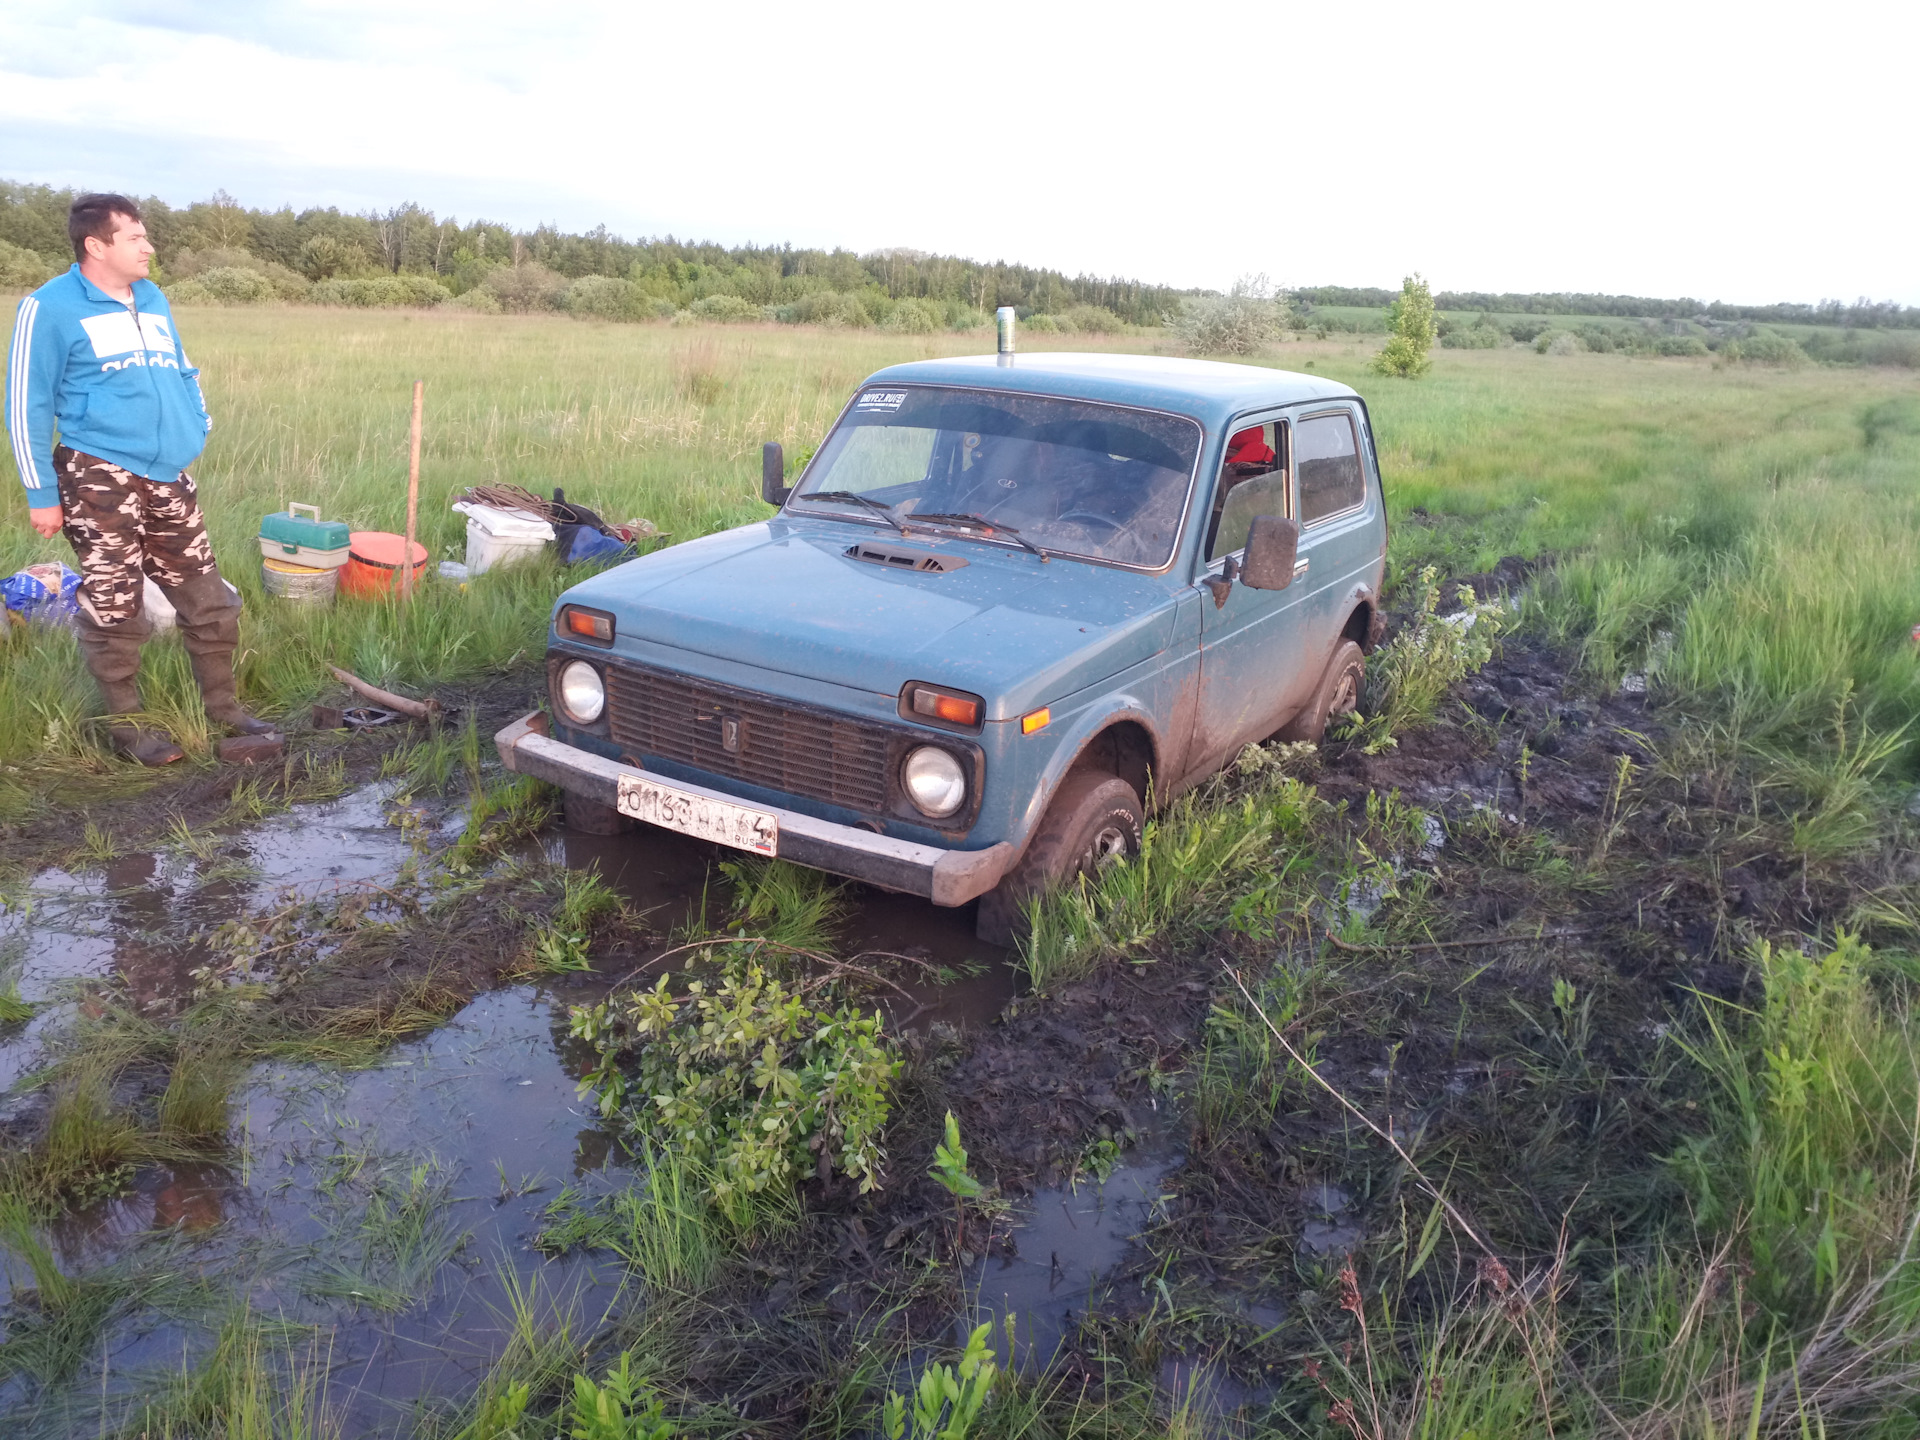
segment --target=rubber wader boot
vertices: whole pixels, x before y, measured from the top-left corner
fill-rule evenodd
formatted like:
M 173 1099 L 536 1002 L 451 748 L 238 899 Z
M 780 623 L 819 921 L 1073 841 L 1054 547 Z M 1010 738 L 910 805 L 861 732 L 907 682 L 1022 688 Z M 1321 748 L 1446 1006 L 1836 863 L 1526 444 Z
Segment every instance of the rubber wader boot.
M 139 723 L 134 717 L 143 709 L 137 680 L 141 645 L 150 633 L 150 625 L 142 613 L 112 626 L 99 625 L 83 606 L 75 614 L 75 631 L 84 659 L 101 692 L 109 721 L 108 736 L 114 747 L 145 766 L 161 766 L 185 759 L 185 753 L 165 732 Z
M 277 727 L 248 713 L 239 705 L 232 658 L 238 643 L 240 600 L 216 572 L 190 579 L 180 586 L 170 588 L 167 594 L 177 613 L 177 622 L 208 717 L 242 735 L 277 735 Z

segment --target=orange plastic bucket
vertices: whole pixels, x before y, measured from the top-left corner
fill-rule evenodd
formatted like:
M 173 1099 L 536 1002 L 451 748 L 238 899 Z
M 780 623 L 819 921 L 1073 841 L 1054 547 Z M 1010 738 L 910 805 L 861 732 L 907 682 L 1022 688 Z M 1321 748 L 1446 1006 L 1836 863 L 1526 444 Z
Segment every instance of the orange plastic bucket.
M 375 598 L 400 590 L 402 559 L 406 542 L 403 536 L 388 532 L 350 532 L 349 560 L 339 571 L 338 589 L 341 594 Z M 421 585 L 429 551 L 416 541 L 412 546 L 413 582 L 416 589 Z

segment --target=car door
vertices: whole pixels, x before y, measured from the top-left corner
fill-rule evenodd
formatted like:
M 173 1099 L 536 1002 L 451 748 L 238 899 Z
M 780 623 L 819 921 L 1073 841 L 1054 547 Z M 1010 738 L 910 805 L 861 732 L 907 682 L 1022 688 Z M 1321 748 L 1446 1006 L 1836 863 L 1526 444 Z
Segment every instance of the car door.
M 1239 453 L 1233 443 L 1257 427 L 1273 457 L 1265 467 L 1222 459 L 1203 540 L 1201 692 L 1194 753 L 1197 762 L 1208 767 L 1244 745 L 1261 740 L 1283 724 L 1309 695 L 1312 680 L 1302 674 L 1306 654 L 1297 613 L 1302 596 L 1299 584 L 1280 590 L 1257 590 L 1229 578 L 1242 559 L 1248 527 L 1255 514 L 1293 516 L 1290 426 L 1280 417 L 1238 421 L 1224 455 Z
M 1331 655 L 1352 605 L 1356 584 L 1371 586 L 1381 547 L 1359 442 L 1359 419 L 1352 404 L 1337 402 L 1304 409 L 1292 416 L 1293 469 L 1301 530 L 1294 587 L 1303 661 L 1317 681 Z

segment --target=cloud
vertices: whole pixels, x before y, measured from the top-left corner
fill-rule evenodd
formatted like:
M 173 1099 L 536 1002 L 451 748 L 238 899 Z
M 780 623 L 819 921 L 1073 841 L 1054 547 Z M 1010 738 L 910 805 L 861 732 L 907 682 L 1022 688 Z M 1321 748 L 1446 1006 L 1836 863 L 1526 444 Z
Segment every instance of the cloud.
M 891 245 L 1216 287 L 1261 270 L 1296 283 L 1392 283 L 1417 268 L 1445 288 L 1608 290 L 1758 300 L 1866 293 L 1920 300 L 1909 244 L 1920 206 L 1904 184 L 1905 79 L 1896 73 L 1920 14 L 1834 0 L 1818 28 L 1760 14 L 1617 0 L 1606 9 L 1397 4 L 1307 10 L 1203 1 L 1176 12 L 1119 0 L 1099 13 L 989 0 L 962 9 L 816 10 L 745 0 L 725 12 L 587 3 L 537 11 L 496 1 L 228 5 L 192 0 L 27 0 L 0 16 L 0 172 L 59 181 L 121 167 L 138 190 L 188 199 L 221 185 L 248 200 L 390 205 L 403 199 L 508 221 L 870 248 Z

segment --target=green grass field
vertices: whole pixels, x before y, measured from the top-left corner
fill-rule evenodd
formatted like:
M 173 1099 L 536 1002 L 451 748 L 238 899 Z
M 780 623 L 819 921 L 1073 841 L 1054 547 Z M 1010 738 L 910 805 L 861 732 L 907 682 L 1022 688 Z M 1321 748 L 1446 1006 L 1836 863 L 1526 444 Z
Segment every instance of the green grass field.
M 1443 519 L 1434 526 L 1395 525 L 1396 572 L 1431 558 L 1470 571 L 1507 552 L 1577 555 L 1560 585 L 1583 608 L 1593 656 L 1606 667 L 1643 666 L 1656 636 L 1673 632 L 1654 668 L 1679 689 L 1718 694 L 1761 724 L 1820 725 L 1846 694 L 1874 726 L 1896 728 L 1920 713 L 1920 660 L 1907 636 L 1920 615 L 1915 475 L 1920 463 L 1920 384 L 1901 371 L 1717 369 L 1708 361 L 1439 350 L 1431 377 L 1411 384 L 1368 376 L 1366 342 L 1333 340 L 1281 346 L 1265 363 L 1316 370 L 1357 385 L 1373 407 L 1395 522 L 1416 505 Z M 537 653 L 542 617 L 565 576 L 544 566 L 496 573 L 467 588 L 432 584 L 410 610 L 348 601 L 319 616 L 278 604 L 260 592 L 254 539 L 261 514 L 304 500 L 360 529 L 402 527 L 410 381 L 427 381 L 421 536 L 437 559 L 462 555 L 463 521 L 445 507 L 453 491 L 478 482 L 558 486 L 614 521 L 644 515 L 678 540 L 756 518 L 758 445 L 779 438 L 792 454 L 812 447 L 858 380 L 888 362 L 983 349 L 983 336 L 914 337 L 773 327 L 682 328 L 420 313 L 350 313 L 291 308 L 186 310 L 182 329 L 203 371 L 216 431 L 197 471 L 222 567 L 248 602 L 241 676 L 249 700 L 287 714 L 321 690 L 324 660 L 378 680 L 419 685 L 502 670 Z M 0 762 L 92 751 L 81 724 L 93 701 L 70 640 L 34 630 L 14 638 L 0 682 Z M 148 704 L 204 750 L 183 657 L 172 643 L 157 646 L 148 667 Z M 0 567 L 67 556 L 63 543 L 34 536 L 18 503 L 0 520 Z M 1154 338 L 1034 337 L 1027 348 L 1153 348 Z
M 1352 382 L 1373 410 L 1392 520 L 1391 577 L 1484 571 L 1506 554 L 1556 557 L 1531 586 L 1518 627 L 1583 669 L 1566 692 L 1596 704 L 1637 671 L 1660 706 L 1664 751 L 1638 770 L 1624 751 L 1605 801 L 1567 823 L 1479 810 L 1454 818 L 1434 872 L 1393 877 L 1427 832 L 1397 792 L 1336 807 L 1268 751 L 1158 824 L 1146 858 L 1066 901 L 1025 957 L 1041 1017 L 1076 974 L 1194 975 L 1204 1019 L 1187 1068 L 1153 1073 L 1193 1125 L 1183 1187 L 1254 1173 L 1267 1200 L 1327 1172 L 1378 1198 L 1360 1278 L 1294 1257 L 1290 1213 L 1240 1235 L 1199 1201 L 1146 1241 L 1166 1276 L 1146 1312 L 1104 1330 L 1110 1384 L 1008 1383 L 979 1435 L 1200 1434 L 1205 1418 L 1152 1388 L 1166 1361 L 1226 1331 L 1182 1254 L 1290 1286 L 1282 1434 L 1430 1437 L 1529 1435 L 1908 1435 L 1920 1366 L 1920 1058 L 1913 1040 L 1920 908 L 1908 822 L 1920 692 L 1920 383 L 1909 370 L 1722 367 L 1709 360 L 1438 350 L 1425 380 L 1384 381 L 1366 370 L 1374 340 L 1337 338 L 1278 346 L 1263 362 Z M 252 703 L 288 714 L 325 688 L 324 660 L 406 688 L 530 673 L 563 571 L 546 563 L 425 590 L 411 607 L 347 601 L 320 614 L 278 605 L 260 592 L 253 539 L 261 513 L 304 500 L 363 529 L 402 523 L 410 382 L 428 384 L 421 534 L 437 558 L 462 551 L 449 494 L 474 482 L 558 485 L 615 521 L 644 515 L 678 540 L 759 517 L 757 448 L 767 438 L 807 451 L 861 378 L 884 363 L 986 348 L 985 336 L 913 337 L 781 327 L 681 327 L 302 309 L 184 310 L 217 425 L 199 474 L 218 553 L 246 597 L 242 677 Z M 125 766 L 103 754 L 84 721 L 95 703 L 70 637 L 17 628 L 0 663 L 0 782 L 15 812 L 104 797 Z M 460 1421 L 422 1434 L 560 1434 L 554 1395 L 581 1361 L 577 1340 L 528 1335 Z M 620 1322 L 668 1394 L 715 1345 L 761 1356 L 737 1289 L 682 1297 Z M 1356 1090 L 1429 1166 L 1430 1190 L 1329 1101 L 1294 1048 L 1321 1046 L 1357 1086 L 1384 1049 L 1385 1099 Z M 1425 1032 L 1436 1085 L 1457 1058 L 1432 1036 L 1485 1053 L 1485 1087 L 1415 1112 L 1394 1088 L 1401 1033 Z M 809 1434 L 862 1434 L 881 1373 L 858 1353 L 841 1392 L 808 1391 Z M 182 654 L 167 641 L 148 660 L 149 700 L 211 764 Z M 1760 919 L 1730 916 L 1721 871 L 1766 869 L 1779 905 Z M 31 533 L 17 497 L 0 524 L 0 565 L 67 556 Z M 1529 764 L 1517 732 L 1472 716 L 1447 722 L 1507 768 Z M 1321 946 L 1332 903 L 1364 879 L 1382 887 L 1382 909 Z M 1300 1173 L 1240 1168 L 1318 1106 L 1318 1149 L 1287 1139 Z M 56 1116 L 111 1111 L 108 1077 L 73 1071 Z M 1746 977 L 1737 1005 L 1704 1000 L 1688 966 L 1710 959 Z M 1551 924 L 1574 938 L 1535 949 L 1451 950 L 1496 927 L 1534 936 Z M 23 1209 L 0 1213 L 0 1244 L 52 1274 Z M 519 1373 L 545 1398 L 538 1428 L 492 1413 Z M 1712 921 L 1705 942 L 1639 924 L 1641 894 L 1656 911 Z M 1153 348 L 1156 336 L 1032 339 L 1026 348 Z M 180 1134 L 213 1132 L 185 1082 L 168 1090 Z M 1344 1422 L 1299 1369 L 1305 1356 L 1359 1413 Z M 1492 1238 L 1483 1256 L 1439 1195 L 1469 1206 Z M 928 1148 L 904 1112 L 889 1142 L 901 1157 Z M 739 1413 L 713 1407 L 698 1433 L 745 1434 Z M 236 1397 L 264 1362 L 227 1357 Z M 41 1276 L 49 1315 L 78 1302 Z M 700 1273 L 740 1271 L 720 1243 Z M 1397 755 L 1416 760 L 1428 742 L 1409 727 Z M 930 1257 L 914 1286 L 955 1273 Z

